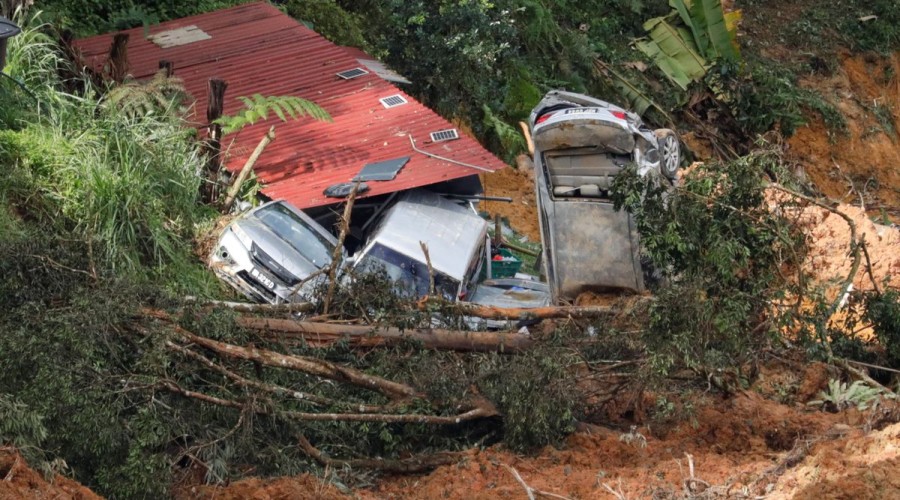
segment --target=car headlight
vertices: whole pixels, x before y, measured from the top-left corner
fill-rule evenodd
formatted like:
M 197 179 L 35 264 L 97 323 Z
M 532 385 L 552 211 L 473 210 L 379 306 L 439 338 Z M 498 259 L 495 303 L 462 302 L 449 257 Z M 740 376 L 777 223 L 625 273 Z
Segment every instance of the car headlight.
M 252 240 L 248 234 L 237 224 L 233 224 L 231 227 L 232 231 L 241 243 L 245 248 L 250 249 L 252 244 Z
M 229 265 L 233 265 L 237 263 L 228 251 L 226 247 L 220 246 L 217 252 L 217 257 Z

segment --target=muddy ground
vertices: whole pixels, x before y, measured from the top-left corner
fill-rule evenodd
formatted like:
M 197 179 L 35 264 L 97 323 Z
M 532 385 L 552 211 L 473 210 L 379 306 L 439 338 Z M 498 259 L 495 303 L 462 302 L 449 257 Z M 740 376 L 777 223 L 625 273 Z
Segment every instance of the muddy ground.
M 829 369 L 815 364 L 802 371 L 778 361 L 765 368 L 755 387 L 730 397 L 694 393 L 696 406 L 669 422 L 649 421 L 626 431 L 586 425 L 558 449 L 549 447 L 534 456 L 515 455 L 499 446 L 469 450 L 457 464 L 440 467 L 427 475 L 381 476 L 375 486 L 344 492 L 322 480 L 307 475 L 270 480 L 248 479 L 223 487 L 195 487 L 180 493 L 183 498 L 244 498 L 469 499 L 527 499 L 523 485 L 513 476 L 514 469 L 529 487 L 574 499 L 635 498 L 789 498 L 829 498 L 877 499 L 900 498 L 900 474 L 895 474 L 900 460 L 900 424 L 894 423 L 900 411 L 895 405 L 865 412 L 828 413 L 804 404 L 829 380 Z M 790 383 L 799 389 L 787 397 L 783 392 Z M 778 402 L 779 396 L 793 401 Z

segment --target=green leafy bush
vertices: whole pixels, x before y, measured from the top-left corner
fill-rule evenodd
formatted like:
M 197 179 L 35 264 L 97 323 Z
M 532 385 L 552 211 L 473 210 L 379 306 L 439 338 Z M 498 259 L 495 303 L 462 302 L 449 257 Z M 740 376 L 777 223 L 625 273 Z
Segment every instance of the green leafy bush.
M 580 407 L 578 391 L 571 387 L 571 369 L 573 352 L 550 348 L 552 349 L 536 349 L 526 354 L 520 354 L 510 359 L 494 358 L 496 365 L 482 376 L 479 385 L 486 397 L 496 405 L 503 416 L 503 442 L 514 451 L 534 451 L 544 446 L 559 444 L 563 438 L 574 430 L 575 419 Z
M 654 267 L 667 278 L 668 283 L 657 291 L 644 338 L 655 368 L 661 373 L 667 373 L 673 366 L 684 366 L 709 374 L 738 367 L 753 360 L 775 328 L 769 301 L 782 295 L 789 283 L 781 275 L 782 266 L 796 264 L 792 256 L 800 254 L 800 245 L 791 225 L 769 210 L 764 202 L 762 186 L 766 170 L 778 170 L 773 157 L 764 154 L 744 157 L 728 163 L 703 165 L 686 177 L 681 185 L 670 190 L 667 182 L 654 175 L 640 177 L 632 167 L 618 176 L 613 187 L 615 206 L 629 211 L 634 217 L 644 251 Z
M 833 379 L 828 381 L 828 387 L 827 391 L 821 391 L 818 395 L 819 399 L 808 402 L 807 404 L 813 406 L 819 406 L 832 411 L 842 411 L 854 407 L 861 411 L 865 410 L 882 396 L 883 391 L 879 388 L 870 387 L 865 383 L 858 380 L 851 384 Z
M 894 289 L 888 289 L 882 294 L 870 294 L 866 296 L 864 318 L 872 323 L 874 331 L 878 340 L 884 348 L 888 363 L 895 368 L 900 368 L 900 292 Z

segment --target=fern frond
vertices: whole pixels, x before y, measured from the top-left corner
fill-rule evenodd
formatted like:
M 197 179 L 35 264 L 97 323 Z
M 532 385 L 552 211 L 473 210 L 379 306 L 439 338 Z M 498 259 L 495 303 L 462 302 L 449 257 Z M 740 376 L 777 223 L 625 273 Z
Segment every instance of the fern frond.
M 161 71 L 151 79 L 145 82 L 131 81 L 113 87 L 107 94 L 105 100 L 107 106 L 112 106 L 123 111 L 127 116 L 140 116 L 160 112 L 169 108 L 173 105 L 181 102 L 187 94 L 182 80 L 176 77 L 168 77 Z
M 245 109 L 241 112 L 234 115 L 224 116 L 215 121 L 222 126 L 226 134 L 237 131 L 244 127 L 269 118 L 270 113 L 274 114 L 277 118 L 284 122 L 288 121 L 288 116 L 292 119 L 297 119 L 304 116 L 308 116 L 319 121 L 331 121 L 331 116 L 322 108 L 314 103 L 295 96 L 265 96 L 257 93 L 250 96 L 241 96 L 237 99 L 243 104 Z

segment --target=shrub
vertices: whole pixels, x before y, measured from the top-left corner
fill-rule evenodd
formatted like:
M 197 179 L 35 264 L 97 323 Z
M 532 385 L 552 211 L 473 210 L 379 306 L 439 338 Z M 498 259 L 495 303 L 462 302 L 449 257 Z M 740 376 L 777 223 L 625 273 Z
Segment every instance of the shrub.
M 868 294 L 865 299 L 865 311 L 864 316 L 867 321 L 871 322 L 877 338 L 884 348 L 889 365 L 895 368 L 900 368 L 900 291 L 889 289 L 882 294 Z
M 782 278 L 781 267 L 792 263 L 790 256 L 798 255 L 798 239 L 788 222 L 769 211 L 764 202 L 762 186 L 765 172 L 778 169 L 775 159 L 764 153 L 741 158 L 725 164 L 703 165 L 686 177 L 680 186 L 669 191 L 666 182 L 653 175 L 642 177 L 632 168 L 618 176 L 613 187 L 614 206 L 626 209 L 633 215 L 641 240 L 642 250 L 656 268 L 667 278 L 668 284 L 658 290 L 644 337 L 654 365 L 659 373 L 666 373 L 674 366 L 686 366 L 704 373 L 736 368 L 753 359 L 775 329 L 769 301 L 780 295 L 789 284 Z

